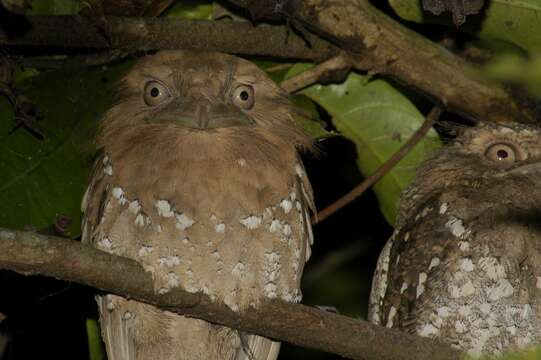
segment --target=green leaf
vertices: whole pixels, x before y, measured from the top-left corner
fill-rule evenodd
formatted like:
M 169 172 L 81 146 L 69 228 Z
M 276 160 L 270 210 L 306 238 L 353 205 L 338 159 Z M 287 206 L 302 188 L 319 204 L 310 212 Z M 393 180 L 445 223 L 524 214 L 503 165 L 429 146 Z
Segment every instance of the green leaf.
M 492 61 L 484 67 L 484 72 L 489 78 L 501 81 L 519 84 L 526 86 L 530 93 L 538 98 L 541 98 L 541 52 L 532 55 L 531 57 L 527 59 L 521 56 L 514 54 L 506 54 L 498 56 Z
M 34 68 L 24 68 L 17 66 L 15 70 L 14 75 L 13 84 L 17 85 L 23 81 L 35 76 L 39 75 L 40 71 Z
M 197 20 L 211 20 L 214 9 L 214 2 L 210 1 L 202 1 L 190 0 L 188 1 L 184 1 L 176 2 L 171 8 L 166 11 L 165 16 L 170 17 L 180 17 L 188 19 Z
M 541 18 L 541 3 L 537 0 L 490 0 L 487 4 L 482 15 L 474 15 L 468 16 L 466 23 L 459 28 L 482 39 L 501 41 L 511 43 L 529 52 L 541 51 L 541 31 L 539 31 L 539 18 Z M 436 16 L 422 10 L 421 1 L 417 0 L 389 0 L 390 5 L 399 16 L 406 20 L 421 23 L 431 23 L 444 24 L 454 27 L 449 16 Z
M 99 118 L 110 104 L 111 94 L 111 85 L 125 71 L 126 65 L 105 70 L 101 68 L 56 71 L 43 73 L 22 82 L 18 90 L 35 103 L 45 117 L 38 123 L 45 135 L 45 140 L 39 140 L 21 128 L 10 134 L 13 125 L 11 105 L 4 98 L 0 98 L 0 152 L 0 226 L 9 228 L 22 229 L 29 225 L 39 229 L 53 224 L 57 214 L 66 215 L 73 219 L 70 231 L 72 236 L 77 236 L 80 232 L 80 202 L 86 186 L 92 161 L 93 151 L 92 141 Z
M 307 112 L 307 116 L 296 115 L 294 120 L 310 135 L 314 138 L 322 138 L 334 135 L 326 130 L 325 129 L 325 124 L 320 120 L 315 103 L 311 99 L 304 95 L 294 95 L 290 98 L 297 106 L 301 108 Z
M 343 84 L 315 85 L 302 92 L 320 105 L 332 116 L 332 120 L 338 131 L 356 145 L 358 168 L 365 177 L 375 172 L 389 157 L 393 155 L 424 122 L 424 117 L 409 100 L 390 84 L 382 80 L 371 80 L 367 77 L 352 72 Z M 394 224 L 397 201 L 401 192 L 413 178 L 418 165 L 441 144 L 435 131 L 431 130 L 423 140 L 400 162 L 373 187 L 382 212 L 389 223 Z M 294 66 L 289 75 L 295 74 L 307 68 L 306 63 Z
M 32 9 L 27 13 L 30 15 L 70 15 L 78 13 L 85 5 L 84 0 L 33 0 L 32 3 Z
M 86 318 L 86 330 L 88 343 L 89 355 L 89 360 L 106 360 L 106 355 L 101 338 L 100 328 L 97 320 L 93 318 Z

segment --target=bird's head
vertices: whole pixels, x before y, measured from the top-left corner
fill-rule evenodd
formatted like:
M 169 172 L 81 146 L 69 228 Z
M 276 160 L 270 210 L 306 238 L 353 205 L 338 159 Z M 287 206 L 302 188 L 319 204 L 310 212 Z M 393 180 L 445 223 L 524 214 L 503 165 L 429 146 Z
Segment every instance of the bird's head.
M 529 176 L 541 175 L 541 129 L 533 126 L 517 124 L 510 125 L 500 124 L 481 123 L 475 127 L 467 129 L 455 140 L 453 144 L 443 149 L 432 162 L 437 162 L 437 166 L 442 172 L 451 171 L 456 172 L 455 176 L 450 177 L 449 180 L 456 179 L 461 184 L 460 177 L 465 181 L 484 180 L 492 182 L 496 179 L 508 178 L 516 175 Z
M 464 129 L 461 135 L 451 144 L 445 146 L 424 163 L 417 172 L 416 178 L 403 195 L 401 206 L 407 208 L 422 203 L 421 198 L 429 199 L 444 194 L 447 199 L 463 199 L 470 202 L 495 207 L 515 206 L 520 203 L 524 206 L 538 208 L 541 201 L 541 191 L 538 190 L 541 178 L 541 131 L 538 127 L 518 124 L 497 124 L 481 123 L 474 127 Z
M 117 104 L 111 109 L 105 118 L 102 134 L 102 138 L 115 138 L 115 133 L 154 132 L 158 129 L 165 129 L 172 133 L 185 135 L 234 137 L 245 136 L 263 136 L 269 139 L 283 139 L 297 147 L 309 146 L 309 141 L 293 120 L 296 109 L 289 100 L 286 93 L 255 65 L 243 59 L 229 55 L 218 53 L 187 51 L 164 51 L 142 58 L 123 79 L 119 87 Z
M 274 83 L 260 70 L 254 65 L 239 58 L 223 54 L 198 52 L 174 51 L 176 52 L 163 52 L 147 57 L 140 61 L 125 79 L 121 93 L 124 103 L 139 110 L 140 114 L 134 120 L 146 124 L 161 123 L 171 124 L 196 130 L 206 130 L 244 126 L 248 127 L 255 126 L 259 116 L 264 120 L 263 108 L 269 110 L 281 104 L 276 104 L 277 98 L 285 101 L 284 95 Z

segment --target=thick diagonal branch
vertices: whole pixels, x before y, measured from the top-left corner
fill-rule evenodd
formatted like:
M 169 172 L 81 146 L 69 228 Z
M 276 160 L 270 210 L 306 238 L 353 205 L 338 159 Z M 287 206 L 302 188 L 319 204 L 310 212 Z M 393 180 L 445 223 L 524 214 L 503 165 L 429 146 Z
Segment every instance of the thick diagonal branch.
M 376 74 L 382 74 L 408 86 L 416 89 L 434 99 L 448 109 L 479 120 L 508 122 L 513 121 L 533 122 L 539 116 L 527 106 L 521 106 L 514 97 L 503 88 L 484 79 L 474 67 L 463 59 L 393 20 L 371 5 L 368 0 L 289 0 L 291 11 L 287 16 L 295 22 L 328 39 L 350 53 L 357 60 L 352 63 L 354 68 Z M 250 9 L 256 7 L 260 10 L 258 14 L 262 17 L 272 18 L 276 16 L 272 11 L 275 7 L 267 6 L 269 13 L 261 13 L 262 6 L 257 2 L 249 0 L 228 0 L 236 5 Z M 273 3 L 269 0 L 265 3 Z
M 250 309 L 241 313 L 235 313 L 222 304 L 211 302 L 208 297 L 202 294 L 195 294 L 176 289 L 164 295 L 159 295 L 154 292 L 151 275 L 133 260 L 112 255 L 75 241 L 39 235 L 34 233 L 0 229 L 0 269 L 5 269 L 28 275 L 44 275 L 75 282 L 149 303 L 177 313 L 198 318 L 303 346 L 335 353 L 349 358 L 371 360 L 404 360 L 408 359 L 429 360 L 456 360 L 461 358 L 461 353 L 433 340 L 418 337 L 394 330 L 376 326 L 364 321 L 335 314 L 298 304 L 291 304 L 275 301 L 263 303 L 258 309 Z

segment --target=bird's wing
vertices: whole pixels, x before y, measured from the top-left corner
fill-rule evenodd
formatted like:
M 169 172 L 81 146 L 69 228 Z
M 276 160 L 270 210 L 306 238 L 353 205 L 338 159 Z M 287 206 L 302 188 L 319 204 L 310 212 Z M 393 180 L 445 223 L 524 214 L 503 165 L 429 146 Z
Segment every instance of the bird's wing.
M 90 183 L 86 190 L 81 202 L 81 211 L 83 212 L 82 227 L 82 234 L 81 238 L 83 243 L 94 243 L 94 230 L 98 225 L 103 212 L 103 208 L 105 202 L 102 195 L 104 194 L 104 186 L 103 182 L 104 178 L 104 173 L 108 160 L 107 156 L 100 155 L 96 161 L 93 167 Z
M 100 322 L 102 333 L 102 337 L 106 345 L 107 349 L 108 360 L 136 360 L 135 349 L 132 333 L 131 335 L 133 320 L 131 319 L 123 318 L 123 312 L 119 311 L 110 311 L 107 309 L 107 305 L 111 300 L 112 295 L 96 296 L 96 298 L 100 311 Z
M 392 237 L 384 247 L 378 259 L 376 269 L 373 277 L 369 303 L 368 320 L 373 323 L 379 325 L 381 322 L 380 310 L 382 301 L 386 293 L 388 280 L 389 260 L 390 252 L 392 245 Z
M 238 351 L 234 360 L 274 360 L 278 357 L 281 343 L 256 335 L 247 335 L 241 334 L 241 340 L 242 346 Z
M 302 210 L 304 218 L 303 224 L 307 235 L 307 238 L 305 254 L 305 261 L 308 261 L 311 255 L 311 247 L 314 242 L 314 238 L 311 225 L 311 214 L 317 214 L 312 189 L 308 178 L 301 161 L 299 161 L 295 168 L 296 170 L 298 188 L 297 191 L 300 194 L 302 202 Z
M 118 311 L 111 311 L 106 308 L 110 304 L 114 295 L 96 296 L 100 315 L 100 325 L 103 338 L 107 348 L 108 360 L 135 360 L 135 348 L 131 331 L 133 324 L 133 320 L 124 318 L 123 320 L 124 312 Z M 104 176 L 107 172 L 108 160 L 107 156 L 101 155 L 94 164 L 93 172 L 90 183 L 81 202 L 81 210 L 83 211 L 82 230 L 82 242 L 89 243 L 95 243 L 99 232 L 100 224 L 104 209 L 108 197 L 105 187 Z
M 456 232 L 462 226 L 462 222 L 450 215 L 441 213 L 441 204 L 437 195 L 421 203 L 411 210 L 408 214 L 415 214 L 404 221 L 401 227 L 397 228 L 380 256 L 380 261 L 374 278 L 370 302 L 369 316 L 371 321 L 387 327 L 398 328 L 405 332 L 416 333 L 426 324 L 431 313 L 437 312 L 436 299 L 448 293 L 447 282 L 451 280 L 456 270 L 454 266 L 463 253 L 459 248 L 461 239 L 451 230 L 456 219 Z M 466 233 L 466 229 L 461 230 Z

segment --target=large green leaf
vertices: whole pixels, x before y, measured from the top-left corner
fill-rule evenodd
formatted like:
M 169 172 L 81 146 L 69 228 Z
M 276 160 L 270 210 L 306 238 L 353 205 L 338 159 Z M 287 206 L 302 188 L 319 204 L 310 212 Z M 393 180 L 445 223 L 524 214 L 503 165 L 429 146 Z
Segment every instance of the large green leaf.
M 541 98 L 541 52 L 535 53 L 527 59 L 519 55 L 513 54 L 505 54 L 497 56 L 488 64 L 483 68 L 484 72 L 489 78 L 511 83 L 519 84 L 525 86 L 534 97 Z
M 298 95 L 294 95 L 290 98 L 295 104 L 297 106 L 301 108 L 305 111 L 307 116 L 297 115 L 294 119 L 304 130 L 308 134 L 314 138 L 318 139 L 333 136 L 333 133 L 329 132 L 325 129 L 324 122 L 320 120 L 319 114 L 317 110 L 316 105 L 305 95 L 300 94 Z
M 0 188 L 0 226 L 19 229 L 30 225 L 38 229 L 54 224 L 56 214 L 63 214 L 72 218 L 71 235 L 76 236 L 80 232 L 80 203 L 87 181 L 93 153 L 92 140 L 99 118 L 110 104 L 111 94 L 111 84 L 124 70 L 125 66 L 107 70 L 100 68 L 83 70 L 59 71 L 43 73 L 22 82 L 19 90 L 36 103 L 45 118 L 38 123 L 45 134 L 45 140 L 39 140 L 21 128 L 10 134 L 13 124 L 11 107 L 4 98 L 0 98 Z
M 314 85 L 302 92 L 315 101 L 329 113 L 335 126 L 340 133 L 355 143 L 357 150 L 357 164 L 359 169 L 364 176 L 370 175 L 401 147 L 404 143 L 420 126 L 424 121 L 424 117 L 408 99 L 390 84 L 382 80 L 376 80 L 372 81 L 367 77 L 352 72 L 343 84 Z M 440 145 L 439 137 L 435 131 L 431 130 L 427 135 L 414 149 L 374 186 L 374 190 L 378 199 L 382 213 L 390 224 L 394 223 L 397 200 L 401 192 L 411 181 L 419 164 Z M 307 68 L 306 64 L 298 64 L 291 70 L 290 75 Z
M 541 2 L 537 0 L 492 0 L 487 2 L 486 9 L 482 15 L 472 15 L 468 17 L 466 23 L 459 28 L 486 40 L 498 40 L 514 44 L 529 52 L 541 50 L 541 31 L 539 31 L 539 20 L 541 16 Z M 390 5 L 399 16 L 406 20 L 422 23 L 441 23 L 453 26 L 450 17 L 436 16 L 422 10 L 420 0 L 389 0 Z

